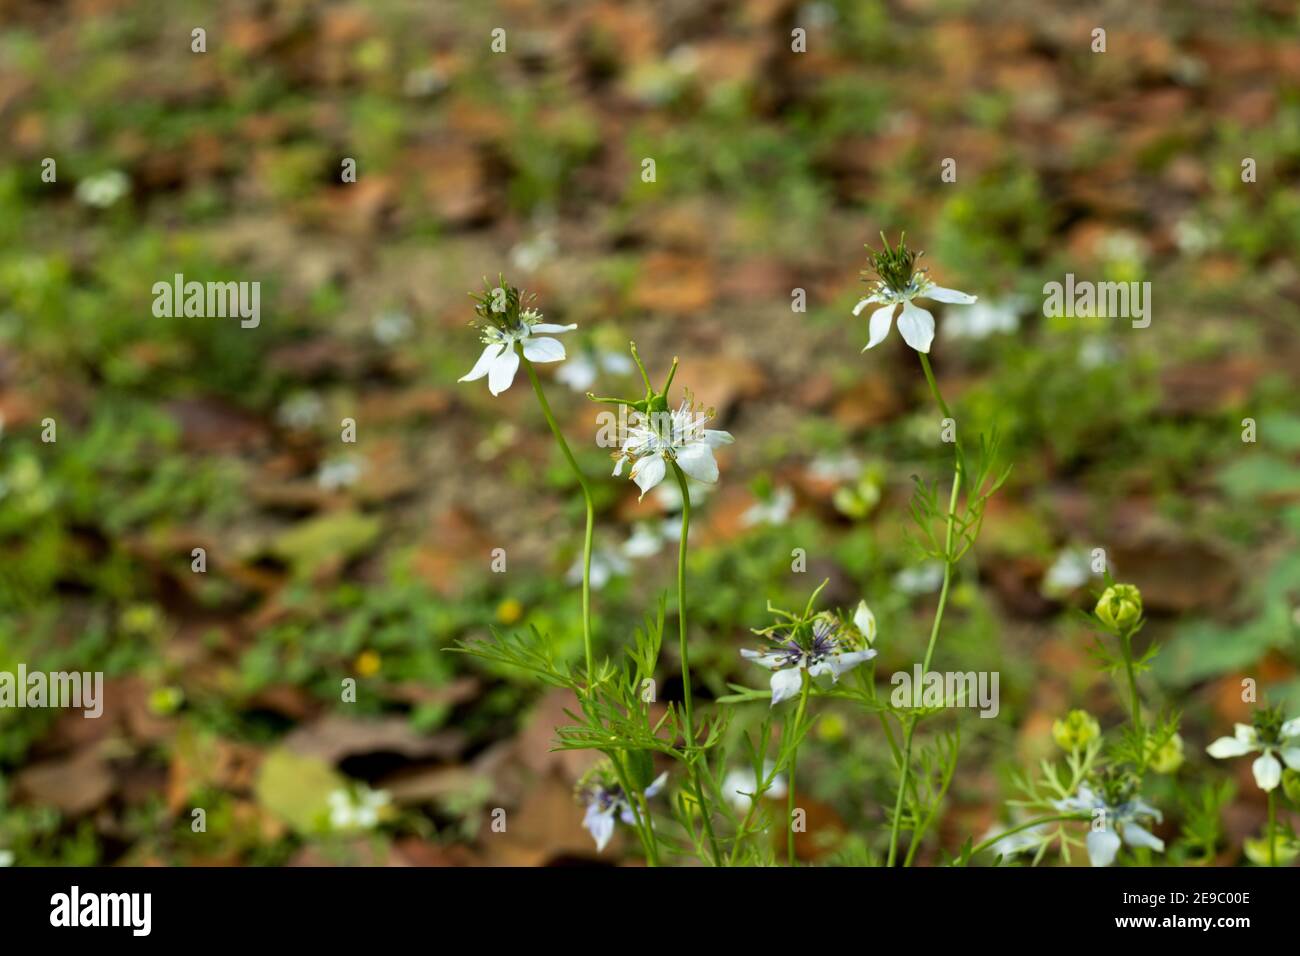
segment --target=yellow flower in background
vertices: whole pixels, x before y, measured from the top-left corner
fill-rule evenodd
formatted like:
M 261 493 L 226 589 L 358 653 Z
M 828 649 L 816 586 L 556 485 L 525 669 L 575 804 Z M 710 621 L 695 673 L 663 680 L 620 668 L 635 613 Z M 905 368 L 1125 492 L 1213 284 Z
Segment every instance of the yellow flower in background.
M 848 726 L 843 716 L 837 713 L 831 713 L 824 716 L 817 724 L 817 735 L 820 740 L 826 743 L 834 743 L 844 738 Z
M 372 650 L 366 650 L 359 654 L 354 663 L 354 668 L 358 675 L 364 677 L 369 677 L 379 672 L 382 665 L 382 660 L 379 654 Z
M 1147 746 L 1150 769 L 1159 774 L 1170 774 L 1176 771 L 1182 764 L 1184 760 L 1184 745 L 1181 736 L 1175 732 L 1160 748 L 1155 748 L 1153 739 L 1147 740 Z
M 1058 746 L 1067 751 L 1081 749 L 1101 734 L 1099 722 L 1086 711 L 1077 708 L 1069 712 L 1066 717 L 1053 723 L 1052 736 Z
M 497 621 L 504 625 L 511 625 L 516 623 L 522 618 L 524 609 L 522 603 L 514 598 L 507 598 L 500 603 L 496 612 Z

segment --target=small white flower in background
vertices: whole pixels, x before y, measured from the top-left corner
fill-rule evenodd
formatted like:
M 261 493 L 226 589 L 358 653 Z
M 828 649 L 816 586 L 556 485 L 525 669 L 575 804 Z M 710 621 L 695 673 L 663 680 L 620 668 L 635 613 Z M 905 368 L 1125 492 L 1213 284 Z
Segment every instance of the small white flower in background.
M 4 849 L 0 849 L 0 867 L 8 867 L 13 865 L 15 858 L 15 856 L 12 851 Z
M 1133 847 L 1147 847 L 1157 852 L 1164 852 L 1164 842 L 1146 829 L 1142 823 L 1152 819 L 1160 823 L 1163 814 L 1140 799 L 1117 799 L 1110 803 L 1086 784 L 1079 787 L 1077 795 L 1053 802 L 1057 810 L 1064 812 L 1080 812 L 1094 815 L 1086 841 L 1086 846 L 1091 865 L 1095 867 L 1105 867 L 1112 863 L 1123 843 Z M 1100 821 L 1099 828 L 1094 821 Z
M 892 582 L 895 589 L 910 596 L 936 592 L 941 587 L 943 575 L 943 563 L 935 561 L 928 561 L 917 566 L 905 568 L 896 573 Z
M 875 617 L 864 601 L 860 603 L 854 614 L 854 623 L 868 647 L 862 649 L 831 615 L 821 614 L 814 619 L 807 635 L 787 632 L 769 638 L 771 647 L 761 651 L 741 649 L 742 656 L 773 672 L 770 682 L 773 706 L 800 693 L 804 670 L 813 678 L 829 673 L 834 683 L 842 674 L 875 657 L 877 652 L 868 646 L 874 641 L 876 630 Z
M 722 784 L 722 791 L 725 797 L 738 812 L 747 812 L 752 802 L 752 796 L 759 786 L 752 767 L 731 769 L 726 775 Z M 781 799 L 787 795 L 787 785 L 784 775 L 771 776 L 775 764 L 771 761 L 765 761 L 763 773 L 764 779 L 772 778 L 771 786 L 763 793 L 763 798 Z
M 318 395 L 308 392 L 294 394 L 287 398 L 276 410 L 276 419 L 283 426 L 296 429 L 305 429 L 320 422 L 325 412 L 325 403 Z
M 614 577 L 628 574 L 630 567 L 624 556 L 617 551 L 606 549 L 592 554 L 589 583 L 593 589 L 600 590 Z M 580 584 L 583 579 L 583 561 L 580 555 L 566 574 L 566 582 L 570 584 Z
M 1119 357 L 1119 351 L 1112 342 L 1097 336 L 1090 336 L 1080 343 L 1078 353 L 1078 361 L 1081 367 L 1089 370 L 1114 363 Z
M 997 333 L 1009 333 L 1017 331 L 1020 321 L 1019 316 L 1024 308 L 1024 301 L 1018 297 L 1011 297 L 999 302 L 974 302 L 971 308 L 954 313 L 946 319 L 943 331 L 945 339 L 982 339 Z
M 714 414 L 694 404 L 688 398 L 675 411 L 647 413 L 633 410 L 630 414 L 622 448 L 617 453 L 613 476 L 621 476 L 625 462 L 631 462 L 630 477 L 641 490 L 641 498 L 664 480 L 670 462 L 675 462 L 687 476 L 708 484 L 716 483 L 719 475 L 713 449 L 735 442 L 729 432 L 704 428 Z
M 1064 596 L 1090 582 L 1092 572 L 1089 554 L 1081 549 L 1068 548 L 1061 551 L 1045 574 L 1040 589 L 1048 596 Z
M 520 364 L 520 357 L 515 345 L 521 346 L 524 358 L 531 362 L 557 362 L 566 359 L 565 349 L 559 341 L 548 336 L 573 330 L 578 326 L 543 323 L 541 312 L 523 305 L 532 299 L 519 289 L 502 283 L 498 288 L 486 288 L 485 293 L 475 296 L 475 310 L 480 320 L 478 325 L 485 347 L 471 371 L 457 381 L 464 382 L 475 381 L 486 376 L 491 394 L 495 396 L 511 387 Z
M 375 791 L 361 784 L 354 792 L 345 788 L 333 791 L 327 797 L 330 810 L 330 824 L 333 829 L 340 831 L 373 829 L 379 822 L 381 813 L 391 802 L 390 795 L 385 791 Z
M 593 354 L 583 354 L 570 359 L 556 372 L 556 379 L 577 392 L 586 392 L 595 382 L 600 372 L 617 375 L 629 374 L 635 367 L 630 359 L 618 352 L 608 351 L 600 351 Z
M 654 491 L 654 499 L 661 510 L 668 515 L 675 515 L 683 509 L 683 501 L 681 491 L 675 481 L 670 483 L 661 483 Z M 700 504 L 713 492 L 715 486 L 697 484 L 690 487 L 690 502 L 692 506 Z M 680 536 L 680 524 L 672 519 L 665 519 L 663 534 L 666 541 L 676 542 Z
M 113 205 L 129 193 L 130 181 L 126 174 L 117 170 L 111 170 L 87 178 L 78 183 L 75 192 L 76 199 L 86 205 L 96 208 L 106 208 Z
M 533 237 L 517 244 L 510 251 L 509 256 L 512 265 L 524 272 L 533 273 L 546 262 L 554 258 L 559 250 L 552 229 L 546 225 Z
M 890 248 L 882 233 L 883 251 L 871 253 L 872 271 L 876 276 L 869 295 L 859 301 L 852 311 L 856 317 L 869 305 L 878 305 L 869 318 L 869 340 L 863 351 L 872 348 L 884 340 L 892 324 L 895 312 L 901 303 L 902 309 L 898 321 L 899 332 L 908 345 L 919 352 L 929 352 L 934 337 L 935 323 L 932 313 L 913 304 L 913 300 L 918 298 L 953 304 L 971 304 L 977 302 L 977 296 L 933 284 L 923 270 L 916 269 L 916 263 L 922 254 L 908 249 L 901 237 L 897 247 Z
M 359 479 L 362 472 L 362 464 L 351 457 L 336 457 L 322 463 L 317 474 L 317 485 L 326 491 L 337 491 L 354 485 Z
M 1253 762 L 1252 769 L 1257 785 L 1266 792 L 1275 789 L 1281 781 L 1283 765 L 1300 771 L 1300 718 L 1283 721 L 1280 709 L 1257 710 L 1254 726 L 1238 723 L 1233 737 L 1221 737 L 1208 746 L 1207 753 L 1218 760 L 1259 752 L 1261 755 Z
M 385 346 L 393 346 L 406 339 L 410 336 L 414 328 L 411 318 L 405 313 L 394 310 L 387 310 L 376 316 L 372 324 L 372 334 L 378 343 Z
M 650 526 L 643 523 L 636 526 L 632 534 L 622 546 L 622 552 L 624 556 L 633 559 L 648 557 L 658 553 L 663 548 L 664 538 L 663 533 L 658 533 Z
M 617 820 L 631 826 L 636 822 L 631 805 L 621 786 L 610 778 L 609 772 L 602 767 L 598 768 L 581 781 L 578 788 L 579 797 L 586 807 L 583 824 L 593 837 L 598 852 L 603 851 L 613 834 Z M 643 791 L 647 800 L 658 794 L 665 784 L 668 776 L 664 771 Z
M 810 463 L 809 472 L 813 477 L 821 480 L 835 482 L 846 481 L 855 479 L 860 475 L 862 468 L 861 462 L 853 455 L 845 453 L 838 455 L 820 455 Z
M 753 526 L 758 524 L 783 525 L 788 519 L 794 505 L 794 496 L 789 488 L 782 487 L 775 490 L 767 499 L 758 501 L 744 512 L 741 517 L 742 525 Z

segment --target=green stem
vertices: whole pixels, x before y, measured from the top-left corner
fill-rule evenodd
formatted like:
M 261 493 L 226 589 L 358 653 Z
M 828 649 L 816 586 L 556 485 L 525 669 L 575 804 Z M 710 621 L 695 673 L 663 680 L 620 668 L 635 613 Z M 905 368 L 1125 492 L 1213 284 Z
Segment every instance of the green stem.
M 949 594 L 954 563 L 952 556 L 957 504 L 962 477 L 960 458 L 955 469 L 946 518 L 944 573 L 941 590 L 922 669 L 922 675 L 928 672 L 935 648 Z M 905 734 L 900 780 L 892 824 L 887 866 L 893 866 L 897 858 L 903 803 L 910 776 L 910 764 L 916 727 L 920 716 L 913 714 L 909 719 Z M 939 390 L 926 353 L 917 352 L 932 394 L 946 418 L 952 418 L 951 413 Z
M 644 804 L 644 795 L 642 791 L 634 791 L 630 785 L 630 779 L 623 767 L 622 757 L 614 752 L 608 752 L 610 760 L 633 815 L 635 828 L 646 855 L 648 866 L 658 866 L 657 849 L 654 838 L 652 824 L 649 824 L 649 812 L 648 805 Z M 645 825 L 637 804 L 638 797 L 642 800 L 645 807 Z M 649 825 L 649 834 L 647 834 L 647 825 Z
M 532 384 L 544 416 L 555 438 L 578 481 L 584 498 L 586 514 L 583 557 L 582 596 L 582 624 L 588 688 L 595 680 L 591 625 L 590 577 L 594 522 L 594 505 L 590 487 L 559 426 L 547 400 L 533 365 L 523 354 L 521 345 L 515 344 L 521 361 Z
M 795 864 L 795 856 L 794 817 L 796 797 L 796 780 L 798 743 L 806 711 L 811 683 L 811 679 L 806 668 L 802 670 L 802 684 L 800 698 L 791 735 L 792 742 L 789 763 L 789 779 L 787 791 L 787 862 L 792 868 Z
M 1066 813 L 1036 819 L 1020 824 L 984 841 L 972 848 L 969 855 L 972 857 L 1007 837 L 1019 832 L 1048 823 L 1065 821 L 1088 820 L 1088 816 L 1076 813 Z
M 1276 805 L 1275 790 L 1269 790 L 1267 794 L 1268 822 L 1269 857 L 1269 867 L 1276 867 Z
M 696 745 L 693 720 L 692 691 L 687 634 L 686 601 L 686 559 L 691 512 L 690 495 L 685 475 L 674 460 L 671 465 L 679 487 L 682 499 L 682 518 L 678 553 L 677 574 L 679 634 L 679 652 L 683 684 L 683 711 L 687 762 L 696 798 L 715 864 L 720 866 L 722 862 L 721 851 L 714 833 L 700 778 L 696 755 L 692 755 Z M 698 759 L 705 759 L 701 753 Z
M 1145 728 L 1141 714 L 1141 704 L 1133 662 L 1131 642 L 1131 634 L 1124 633 L 1120 635 L 1120 641 L 1130 693 L 1130 706 L 1134 728 L 1138 732 L 1142 747 L 1142 756 L 1141 769 L 1145 769 L 1147 761 L 1145 742 Z

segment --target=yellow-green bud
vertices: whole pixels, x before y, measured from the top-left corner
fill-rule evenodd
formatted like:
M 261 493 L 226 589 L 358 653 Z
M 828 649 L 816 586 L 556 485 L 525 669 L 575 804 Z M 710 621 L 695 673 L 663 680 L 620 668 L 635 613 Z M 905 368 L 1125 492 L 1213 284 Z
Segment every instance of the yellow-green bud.
M 1184 748 L 1183 741 L 1180 735 L 1175 733 L 1159 748 L 1155 748 L 1155 741 L 1152 737 L 1147 740 L 1148 765 L 1153 772 L 1161 774 L 1170 774 L 1176 771 L 1182 764 L 1184 760 Z
M 1136 626 L 1142 616 L 1142 600 L 1140 592 L 1135 586 L 1127 584 L 1117 584 L 1108 587 L 1096 604 L 1094 612 L 1098 620 L 1116 632 L 1123 634 L 1131 632 Z
M 1101 734 L 1099 722 L 1085 710 L 1077 709 L 1069 712 L 1064 719 L 1054 721 L 1052 729 L 1053 740 L 1064 750 L 1071 751 L 1081 749 Z

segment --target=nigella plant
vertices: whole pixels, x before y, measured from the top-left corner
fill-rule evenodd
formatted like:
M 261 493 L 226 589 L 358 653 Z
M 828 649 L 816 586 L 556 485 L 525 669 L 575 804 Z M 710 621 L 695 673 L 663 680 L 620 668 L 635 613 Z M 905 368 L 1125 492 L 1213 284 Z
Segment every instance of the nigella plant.
M 718 864 L 726 862 L 714 825 L 717 808 L 726 804 L 719 777 L 710 771 L 708 753 L 721 739 L 723 724 L 695 719 L 692 697 L 685 572 L 691 510 L 689 478 L 713 484 L 720 474 L 713 450 L 733 440 L 729 433 L 704 427 L 713 414 L 689 400 L 670 410 L 669 393 L 677 365 L 675 361 L 664 385 L 656 391 L 633 343 L 630 351 L 647 389 L 641 398 L 595 400 L 624 406 L 628 413 L 616 456 L 620 465 L 631 462 L 631 475 L 643 493 L 672 473 L 682 493 L 682 519 L 677 568 L 677 609 L 682 700 L 667 702 L 661 715 L 652 711 L 666 615 L 665 599 L 624 647 L 622 666 L 596 656 L 591 623 L 592 545 L 595 512 L 590 484 L 555 419 L 533 362 L 562 361 L 566 352 L 552 335 L 575 327 L 545 323 L 531 296 L 501 280 L 499 285 L 473 297 L 484 349 L 465 382 L 487 377 L 493 395 L 508 388 L 520 366 L 526 371 L 543 415 L 562 454 L 574 474 L 587 510 L 581 571 L 584 668 L 577 672 L 555 657 L 549 637 L 534 630 L 527 637 L 494 630 L 491 640 L 460 643 L 456 651 L 526 670 L 547 683 L 573 691 L 578 707 L 567 713 L 574 723 L 557 728 L 558 749 L 598 750 L 605 758 L 580 789 L 586 808 L 584 824 L 603 850 L 618 820 L 634 829 L 649 865 L 658 865 L 663 853 L 689 845 L 697 857 Z M 652 773 L 656 756 L 669 758 L 685 768 L 685 781 L 670 808 L 673 828 L 656 819 L 648 798 L 667 788 L 669 775 Z
M 917 481 L 910 508 L 919 532 L 917 540 L 924 559 L 943 566 L 939 595 L 921 667 L 922 674 L 928 672 L 935 654 L 957 564 L 976 541 L 988 499 L 1008 477 L 1009 469 L 994 471 L 998 445 L 997 436 L 980 437 L 978 455 L 966 454 L 960 428 L 940 390 L 928 354 L 934 338 L 934 315 L 913 303 L 914 298 L 954 304 L 974 303 L 977 297 L 935 284 L 918 264 L 925 253 L 908 248 L 903 235 L 892 248 L 882 233 L 882 250 L 870 250 L 869 268 L 862 273 L 870 288 L 852 312 L 857 316 L 869 305 L 877 305 L 868 322 L 869 339 L 864 352 L 883 341 L 900 306 L 899 329 L 906 343 L 916 352 L 931 394 L 942 417 L 939 430 L 941 437 L 949 427 L 954 451 L 954 473 L 945 506 L 937 482 Z M 903 830 L 911 829 L 910 844 L 900 862 L 910 864 L 936 814 L 922 807 L 912 780 L 916 730 L 919 722 L 930 714 L 922 708 L 891 713 L 901 725 L 902 745 L 896 756 L 900 772 L 891 819 L 886 865 L 898 863 Z M 955 758 L 956 737 L 938 740 L 935 753 L 922 755 L 925 763 L 945 766 Z
M 1233 736 L 1219 737 L 1206 749 L 1210 756 L 1219 759 L 1259 754 L 1252 763 L 1252 773 L 1259 788 L 1267 794 L 1266 851 L 1261 855 L 1270 867 L 1278 865 L 1279 851 L 1289 857 L 1295 856 L 1296 843 L 1295 834 L 1280 832 L 1277 818 L 1277 789 L 1283 781 L 1284 772 L 1294 775 L 1300 768 L 1300 718 L 1285 719 L 1281 708 L 1273 707 L 1256 709 L 1251 725 L 1236 723 Z M 1300 794 L 1300 785 L 1293 790 Z
M 855 688 L 841 695 L 865 701 L 873 710 L 876 705 L 874 674 L 857 668 L 875 658 L 876 618 L 864 600 L 859 603 L 851 615 L 815 610 L 816 602 L 828 582 L 824 580 L 812 593 L 802 611 L 792 612 L 767 604 L 775 623 L 753 631 L 766 645 L 761 649 L 742 648 L 740 656 L 771 672 L 769 709 L 773 711 L 785 701 L 798 700 L 784 716 L 778 755 L 774 760 L 766 757 L 771 716 L 763 726 L 761 746 L 751 745 L 754 769 L 749 772 L 757 787 L 737 828 L 737 845 L 755 831 L 754 818 L 759 805 L 755 795 L 776 790 L 780 772 L 788 778 L 786 833 L 787 863 L 795 865 L 796 772 L 799 747 L 810 726 L 809 703 L 812 696 L 836 696 L 841 677 L 858 670 L 859 680 Z M 737 693 L 720 699 L 726 704 L 762 699 L 764 692 L 736 686 Z M 818 685 L 818 678 L 828 677 L 829 688 Z

